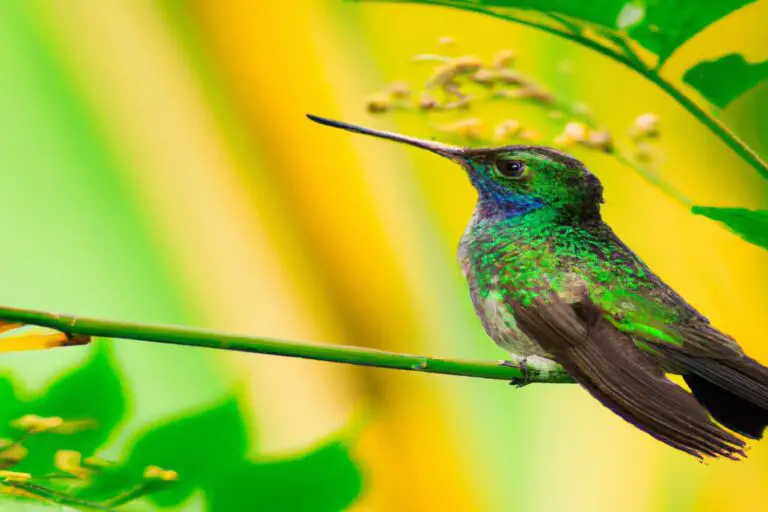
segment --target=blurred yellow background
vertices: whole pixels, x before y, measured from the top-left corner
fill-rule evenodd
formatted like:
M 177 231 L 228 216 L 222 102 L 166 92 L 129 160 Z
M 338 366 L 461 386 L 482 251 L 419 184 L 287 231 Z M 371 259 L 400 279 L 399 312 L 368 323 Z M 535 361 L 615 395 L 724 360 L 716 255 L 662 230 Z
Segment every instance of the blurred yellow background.
M 473 208 L 475 193 L 455 165 L 414 149 L 323 128 L 304 119 L 307 112 L 426 137 L 428 127 L 416 117 L 373 117 L 364 110 L 364 98 L 384 84 L 411 75 L 413 54 L 433 51 L 440 36 L 454 36 L 462 51 L 488 58 L 504 47 L 519 51 L 521 68 L 590 106 L 599 120 L 620 133 L 638 115 L 652 110 L 662 118 L 665 179 L 703 206 L 767 207 L 767 184 L 664 93 L 617 63 L 549 35 L 498 20 L 443 8 L 320 0 L 276 2 L 30 0 L 0 3 L 0 209 L 5 232 L 0 268 L 3 304 L 135 321 L 182 324 L 271 337 L 359 345 L 447 357 L 501 359 L 505 355 L 482 333 L 455 259 L 456 245 Z M 574 385 L 535 385 L 517 391 L 504 383 L 192 349 L 113 342 L 131 405 L 131 416 L 114 435 L 106 453 L 119 458 L 127 440 L 146 425 L 211 403 L 237 389 L 251 426 L 253 456 L 301 450 L 342 429 L 360 414 L 372 413 L 354 446 L 365 487 L 353 510 L 656 511 L 765 510 L 768 503 L 768 442 L 754 443 L 746 462 L 697 462 L 629 426 Z M 606 187 L 605 218 L 657 273 L 756 358 L 768 364 L 765 319 L 768 302 L 768 252 L 740 240 L 715 223 L 694 216 L 609 157 L 583 151 L 578 153 Z M 671 59 L 665 73 L 675 79 L 694 63 L 724 54 L 725 43 L 758 61 L 768 58 L 764 28 L 753 21 L 768 16 L 764 1 L 746 8 L 704 32 Z M 20 376 L 29 391 L 40 390 L 51 377 L 85 359 L 88 347 L 4 355 L 3 369 Z M 724 120 L 766 155 L 766 87 L 738 99 Z M 200 510 L 199 496 L 180 509 Z

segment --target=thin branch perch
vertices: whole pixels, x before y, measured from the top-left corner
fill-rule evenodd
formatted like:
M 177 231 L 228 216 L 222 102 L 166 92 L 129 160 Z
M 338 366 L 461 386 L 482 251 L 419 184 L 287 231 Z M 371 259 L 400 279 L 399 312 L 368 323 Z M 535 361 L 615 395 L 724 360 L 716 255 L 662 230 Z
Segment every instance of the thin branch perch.
M 520 383 L 525 376 L 518 362 L 485 362 L 445 359 L 433 357 L 394 353 L 368 348 L 290 341 L 239 335 L 185 327 L 153 325 L 113 321 L 0 306 L 0 320 L 40 326 L 54 329 L 81 339 L 86 336 L 142 341 L 291 357 L 375 367 L 510 381 Z M 574 381 L 560 366 L 542 368 L 530 362 L 526 366 L 527 382 L 558 383 L 569 383 Z

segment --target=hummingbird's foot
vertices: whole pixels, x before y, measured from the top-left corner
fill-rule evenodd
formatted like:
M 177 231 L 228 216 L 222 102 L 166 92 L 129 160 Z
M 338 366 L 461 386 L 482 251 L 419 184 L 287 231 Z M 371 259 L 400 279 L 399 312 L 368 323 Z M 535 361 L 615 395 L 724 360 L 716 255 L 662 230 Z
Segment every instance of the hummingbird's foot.
M 511 380 L 509 384 L 514 386 L 518 388 L 521 388 L 529 384 L 530 384 L 529 375 L 526 357 L 517 357 L 515 361 L 505 360 L 500 362 L 501 366 L 507 366 L 516 368 L 520 370 L 522 374 L 522 378 Z

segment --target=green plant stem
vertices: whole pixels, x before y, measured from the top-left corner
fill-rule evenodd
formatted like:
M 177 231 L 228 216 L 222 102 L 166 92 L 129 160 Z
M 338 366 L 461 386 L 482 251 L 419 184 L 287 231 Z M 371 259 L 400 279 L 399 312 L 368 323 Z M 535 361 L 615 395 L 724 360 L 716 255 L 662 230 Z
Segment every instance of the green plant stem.
M 383 1 L 395 3 L 411 3 L 459 8 L 470 12 L 474 12 L 535 28 L 564 38 L 590 48 L 634 70 L 655 84 L 673 98 L 684 108 L 695 117 L 764 178 L 768 179 L 768 165 L 756 153 L 714 116 L 704 110 L 672 84 L 660 75 L 658 71 L 659 65 L 654 69 L 648 68 L 644 63 L 607 48 L 579 33 L 570 32 L 554 27 L 516 17 L 512 15 L 499 12 L 481 6 L 459 1 L 441 0 L 367 0 L 371 1 Z
M 12 488 L 19 489 L 28 493 L 43 501 L 80 508 L 84 508 L 92 510 L 98 510 L 106 512 L 113 512 L 113 508 L 94 502 L 77 498 L 55 490 L 30 482 L 26 482 L 6 480 L 0 483 L 0 485 Z
M 693 201 L 681 192 L 661 179 L 654 171 L 636 162 L 621 151 L 614 151 L 613 154 L 620 163 L 633 169 L 640 177 L 650 184 L 656 187 L 664 194 L 685 208 L 689 209 L 694 205 Z
M 644 68 L 632 68 L 654 83 L 677 101 L 682 106 L 708 128 L 732 150 L 760 174 L 763 178 L 768 179 L 768 164 L 737 136 L 732 132 L 718 119 L 704 110 L 672 84 L 655 71 Z
M 369 348 L 289 341 L 266 338 L 238 335 L 193 328 L 130 323 L 51 313 L 34 310 L 0 307 L 0 319 L 51 328 L 72 335 L 113 338 L 161 343 L 193 347 L 199 347 L 300 358 L 375 367 L 510 381 L 516 383 L 526 382 L 567 383 L 573 382 L 570 376 L 560 367 L 540 367 L 533 364 L 526 365 L 526 376 L 518 363 L 508 361 L 484 362 L 444 359 L 433 357 L 394 353 Z

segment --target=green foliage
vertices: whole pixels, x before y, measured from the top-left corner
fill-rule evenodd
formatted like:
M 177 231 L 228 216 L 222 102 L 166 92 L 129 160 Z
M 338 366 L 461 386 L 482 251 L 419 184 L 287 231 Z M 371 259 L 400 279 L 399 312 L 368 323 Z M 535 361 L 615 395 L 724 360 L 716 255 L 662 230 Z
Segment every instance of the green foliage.
M 650 51 L 657 55 L 661 63 L 667 60 L 676 49 L 712 23 L 755 0 L 720 0 L 713 2 L 702 2 L 698 0 L 597 0 L 576 2 L 571 0 L 448 0 L 435 2 L 461 8 L 467 6 L 494 9 L 506 9 L 526 11 L 547 15 L 551 14 L 566 16 L 569 24 L 575 24 L 582 29 L 588 26 L 596 26 L 603 30 L 614 32 L 628 30 L 631 38 Z
M 24 414 L 34 414 L 44 417 L 53 417 L 65 415 L 67 420 L 77 420 L 86 419 L 95 421 L 94 427 L 70 434 L 61 434 L 31 437 L 24 443 L 30 454 L 14 469 L 35 474 L 53 471 L 53 456 L 57 450 L 64 449 L 78 451 L 85 457 L 94 455 L 97 449 L 102 446 L 125 413 L 126 403 L 120 379 L 120 375 L 109 352 L 103 344 L 96 344 L 84 365 L 54 381 L 47 389 L 44 395 L 29 402 L 15 404 L 20 410 L 14 415 L 9 415 L 5 407 L 0 414 L 0 424 L 6 425 L 12 420 Z
M 414 3 L 426 3 L 493 12 L 501 12 L 527 20 L 529 15 L 541 16 L 533 21 L 541 24 L 554 20 L 556 24 L 581 31 L 588 27 L 594 28 L 604 36 L 614 40 L 625 35 L 656 55 L 660 66 L 681 46 L 712 23 L 757 0 L 719 0 L 715 2 L 702 2 L 698 0 L 596 0 L 585 2 L 575 2 L 571 0 L 414 0 Z
M 209 409 L 190 415 L 180 417 L 175 421 L 157 427 L 144 434 L 133 447 L 125 467 L 138 473 L 149 464 L 157 464 L 162 467 L 172 468 L 184 475 L 184 479 L 164 492 L 154 496 L 153 501 L 160 506 L 168 506 L 184 501 L 197 488 L 210 492 L 218 485 L 218 481 L 231 469 L 241 464 L 244 459 L 248 442 L 236 397 L 229 397 L 226 401 Z
M 683 80 L 689 85 L 696 89 L 711 102 L 722 109 L 743 93 L 752 88 L 768 77 L 768 61 L 757 63 L 748 63 L 741 54 L 730 54 L 713 61 L 704 61 L 691 68 L 685 73 Z
M 30 427 L 19 437 L 19 421 L 15 428 L 5 427 L 4 437 L 20 439 L 29 454 L 12 467 L 12 471 L 32 474 L 32 480 L 20 482 L 0 481 L 0 485 L 28 491 L 44 501 L 63 504 L 80 509 L 112 509 L 143 496 L 159 508 L 178 506 L 197 491 L 202 491 L 210 511 L 253 510 L 339 511 L 353 502 L 362 490 L 362 479 L 344 440 L 332 439 L 307 452 L 279 458 L 252 461 L 247 458 L 248 435 L 236 396 L 230 396 L 209 408 L 150 428 L 126 450 L 127 458 L 119 463 L 101 463 L 85 458 L 97 453 L 126 413 L 125 392 L 112 356 L 104 345 L 97 344 L 85 364 L 61 377 L 49 386 L 44 396 L 25 401 L 16 394 L 13 382 L 9 377 L 0 378 L 0 398 L 4 404 L 0 417 L 0 424 L 7 425 L 24 415 L 37 415 L 26 423 L 40 423 L 51 417 L 64 416 L 62 425 L 43 432 Z M 62 464 L 54 462 L 59 450 L 72 450 L 83 455 L 82 467 L 78 458 L 73 472 L 84 471 L 84 476 L 67 475 L 63 478 L 49 478 L 55 474 L 62 476 Z M 156 475 L 173 475 L 167 480 Z M 96 420 L 93 424 L 76 420 Z M 165 472 L 155 466 L 173 470 Z
M 745 240 L 762 247 L 768 250 L 768 211 L 762 210 L 751 210 L 740 208 L 721 208 L 694 206 L 692 210 L 694 214 L 701 215 L 720 222 L 733 232 L 741 237 Z
M 210 511 L 223 512 L 238 510 L 282 510 L 294 512 L 337 511 L 346 509 L 361 491 L 362 483 L 359 472 L 355 466 L 344 443 L 340 441 L 331 441 L 303 455 L 254 463 L 244 462 L 229 468 L 209 494 Z
M 756 0 L 721 0 L 706 2 L 699 0 L 649 0 L 645 2 L 636 2 L 641 5 L 645 4 L 645 14 L 640 23 L 631 27 L 629 31 L 629 36 L 647 49 L 658 55 L 660 64 L 665 62 L 672 54 L 678 48 L 709 25 L 735 11 Z M 626 3 L 620 0 L 607 3 L 618 4 Z
M 182 416 L 178 420 L 158 426 L 144 434 L 134 445 L 127 460 L 97 487 L 90 488 L 83 496 L 93 500 L 104 500 L 109 494 L 107 490 L 134 480 L 149 463 L 173 469 L 180 474 L 179 481 L 161 491 L 153 493 L 147 497 L 158 507 L 169 507 L 184 502 L 196 489 L 203 492 L 211 512 L 225 512 L 235 510 L 335 511 L 350 505 L 361 491 L 362 483 L 359 472 L 351 458 L 345 443 L 333 440 L 311 451 L 290 457 L 251 462 L 246 456 L 247 436 L 236 398 L 230 396 L 222 403 L 195 414 Z

